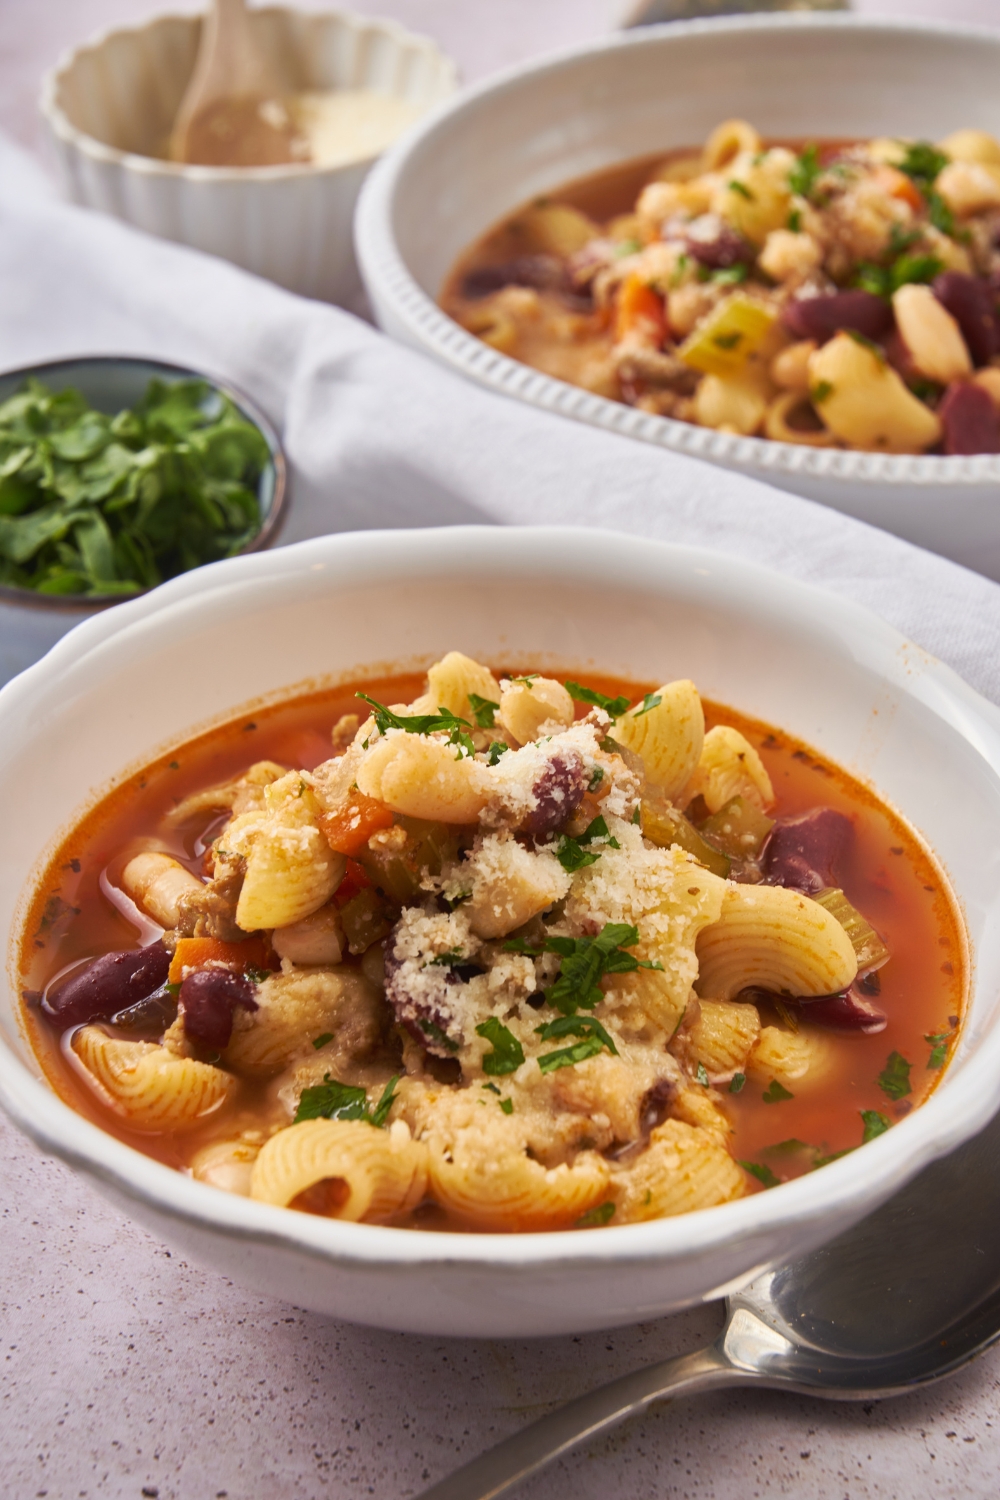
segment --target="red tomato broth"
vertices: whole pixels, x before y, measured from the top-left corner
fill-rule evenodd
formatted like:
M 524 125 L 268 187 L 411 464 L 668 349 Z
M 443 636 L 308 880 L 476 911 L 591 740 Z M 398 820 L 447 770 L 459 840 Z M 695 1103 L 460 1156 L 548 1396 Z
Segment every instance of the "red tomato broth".
M 881 991 L 873 1001 L 889 1017 L 885 1030 L 873 1036 L 831 1031 L 833 1062 L 823 1081 L 779 1104 L 763 1102 L 763 1080 L 751 1074 L 741 1092 L 721 1094 L 735 1132 L 729 1144 L 736 1159 L 767 1164 L 781 1180 L 811 1169 L 811 1156 L 769 1154 L 766 1148 L 796 1138 L 826 1157 L 862 1143 L 861 1110 L 875 1110 L 894 1123 L 927 1098 L 942 1074 L 925 1066 L 931 1049 L 924 1035 L 948 1031 L 963 1013 L 969 970 L 964 927 L 941 871 L 901 817 L 854 777 L 786 734 L 706 699 L 706 727 L 722 722 L 738 728 L 760 752 L 775 787 L 774 816 L 791 816 L 821 804 L 850 816 L 856 836 L 841 871 L 843 891 L 887 942 L 892 956 L 879 973 Z M 136 929 L 100 892 L 100 876 L 106 869 L 112 884 L 140 839 L 154 835 L 194 872 L 201 873 L 201 827 L 196 822 L 166 836 L 159 821 L 193 791 L 234 778 L 254 761 L 268 759 L 309 770 L 329 756 L 330 730 L 342 714 L 368 711 L 353 695 L 358 687 L 383 703 L 411 702 L 424 688 L 422 673 L 370 679 L 302 696 L 240 716 L 199 736 L 127 778 L 86 815 L 51 860 L 32 903 L 22 940 L 21 969 L 25 1019 L 32 1044 L 49 1084 L 67 1104 L 129 1145 L 180 1170 L 200 1147 L 276 1117 L 269 1084 L 241 1081 L 232 1103 L 184 1133 L 156 1135 L 133 1130 L 99 1102 L 81 1078 L 65 1036 L 61 1040 L 36 1005 L 43 988 L 69 966 L 106 951 L 137 946 Z M 895 1103 L 879 1088 L 878 1077 L 893 1050 L 911 1062 L 911 1094 Z M 624 693 L 635 701 L 656 685 L 578 672 L 577 679 L 611 697 Z M 410 1228 L 469 1230 L 430 1203 L 403 1222 Z M 532 669 L 519 666 L 495 670 L 513 675 Z M 764 1006 L 763 1024 L 781 1024 Z M 751 1178 L 747 1191 L 761 1190 Z

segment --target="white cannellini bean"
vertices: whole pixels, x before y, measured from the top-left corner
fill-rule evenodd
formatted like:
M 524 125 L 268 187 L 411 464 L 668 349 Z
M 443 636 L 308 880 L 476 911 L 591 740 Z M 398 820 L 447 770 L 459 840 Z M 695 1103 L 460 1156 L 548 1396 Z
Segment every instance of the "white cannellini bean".
M 928 379 L 944 384 L 971 374 L 972 364 L 969 352 L 956 320 L 938 300 L 929 286 L 909 284 L 901 287 L 894 293 L 892 301 L 898 330 L 917 370 Z

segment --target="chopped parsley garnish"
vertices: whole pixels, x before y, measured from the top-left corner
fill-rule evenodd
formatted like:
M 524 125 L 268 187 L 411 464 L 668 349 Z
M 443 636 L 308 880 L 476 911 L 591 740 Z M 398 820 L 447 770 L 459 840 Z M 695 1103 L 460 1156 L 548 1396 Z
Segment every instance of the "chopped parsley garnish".
M 924 1039 L 932 1048 L 926 1067 L 930 1070 L 937 1070 L 942 1067 L 947 1057 L 949 1043 L 954 1035 L 953 1029 L 935 1034 L 925 1034 Z
M 887 266 L 866 262 L 860 265 L 854 276 L 854 286 L 888 300 L 901 287 L 908 284 L 925 284 L 931 282 L 943 268 L 943 262 L 936 256 L 901 253 Z
M 512 1115 L 514 1106 L 513 1100 L 509 1098 L 502 1098 L 498 1101 L 500 1109 L 507 1115 Z
M 869 1142 L 890 1129 L 890 1121 L 885 1115 L 873 1110 L 861 1110 L 860 1114 L 863 1124 L 863 1144 Z
M 813 1171 L 833 1162 L 853 1152 L 858 1148 L 853 1146 L 844 1148 L 836 1152 L 826 1155 L 817 1156 L 813 1163 Z
M 389 728 L 401 729 L 408 733 L 427 735 L 436 731 L 449 731 L 449 743 L 459 747 L 459 759 L 463 752 L 468 756 L 474 755 L 474 745 L 468 732 L 473 726 L 444 707 L 440 707 L 437 714 L 401 716 L 361 691 L 355 695 L 369 704 L 375 711 L 374 716 L 377 729 L 383 736 Z
M 530 690 L 535 680 L 537 680 L 539 674 L 535 673 L 527 676 L 515 677 L 511 679 L 512 685 L 524 685 Z
M 769 1166 L 755 1162 L 739 1161 L 739 1165 L 748 1173 L 758 1180 L 765 1188 L 769 1189 L 781 1185 L 781 1181 Z
M 616 1208 L 614 1202 L 606 1201 L 583 1214 L 576 1222 L 576 1228 L 582 1228 L 599 1227 L 607 1224 L 615 1214 Z
M 806 146 L 789 171 L 788 184 L 792 193 L 804 198 L 810 198 L 822 170 L 817 146 L 813 143 Z
M 503 754 L 510 748 L 506 743 L 499 741 L 494 741 L 489 745 L 487 758 L 489 766 L 495 766 Z
M 444 952 L 429 960 L 428 966 L 434 966 L 451 967 L 466 961 L 466 956 L 458 949 L 452 949 Z
M 769 1155 L 793 1155 L 803 1152 L 814 1153 L 816 1148 L 797 1138 L 789 1138 L 762 1149 Z
M 945 235 L 952 236 L 955 231 L 955 223 L 953 214 L 940 193 L 935 189 L 931 189 L 926 195 L 928 206 L 928 217 L 931 225 Z
M 312 1044 L 314 1049 L 319 1050 L 333 1040 L 333 1033 L 326 1032 L 313 1039 Z
M 833 393 L 834 387 L 829 381 L 820 381 L 810 389 L 810 398 L 814 405 L 820 404 L 827 400 Z
M 601 708 L 612 718 L 617 718 L 626 712 L 629 706 L 629 698 L 623 695 L 613 699 L 573 681 L 567 681 L 563 684 L 574 700 L 591 704 Z
M 500 704 L 469 691 L 468 697 L 476 723 L 479 728 L 490 728 L 494 726 L 495 714 Z
M 786 1101 L 795 1098 L 793 1094 L 789 1091 L 776 1079 L 772 1079 L 768 1087 L 762 1095 L 763 1102 L 770 1104 Z
M 638 927 L 623 923 L 607 923 L 598 936 L 577 938 L 547 936 L 543 948 L 531 948 L 521 939 L 510 939 L 504 944 L 505 950 L 537 956 L 544 951 L 558 953 L 562 959 L 559 976 L 544 993 L 547 1002 L 565 1015 L 574 1015 L 579 1009 L 592 1010 L 604 999 L 599 983 L 605 974 L 632 972 L 639 968 L 661 969 L 662 965 L 641 960 L 625 950 L 639 942 Z
M 495 1017 L 491 1017 L 476 1027 L 476 1033 L 492 1044 L 493 1051 L 485 1054 L 482 1060 L 483 1071 L 490 1076 L 500 1076 L 512 1073 L 523 1064 L 525 1060 L 522 1045 L 509 1029 Z
M 950 159 L 946 154 L 927 142 L 917 142 L 907 145 L 903 159 L 898 164 L 898 169 L 911 179 L 925 197 L 942 170 L 948 165 Z
M 135 407 L 111 414 L 95 409 L 77 389 L 53 390 L 30 378 L 20 390 L 0 403 L 0 583 L 50 596 L 127 597 L 196 567 L 239 553 L 259 530 L 261 521 L 257 487 L 270 456 L 263 436 L 224 395 L 199 378 L 168 382 L 154 378 Z
M 177 998 L 180 994 L 181 984 L 180 982 L 168 982 L 164 987 L 169 995 L 173 998 Z
M 499 1096 L 500 1094 L 500 1090 L 497 1085 L 489 1081 L 481 1086 L 485 1090 L 490 1091 Z
M 737 285 L 746 281 L 750 273 L 750 269 L 748 265 L 742 262 L 737 262 L 731 266 L 720 268 L 710 272 L 708 279 L 713 283 L 721 285 Z
M 730 1093 L 737 1093 L 741 1092 L 746 1082 L 746 1078 L 745 1074 L 739 1072 L 734 1074 L 729 1086 Z
M 735 179 L 728 183 L 729 190 L 736 193 L 748 201 L 754 201 L 754 195 L 747 185 Z
M 588 792 L 594 792 L 604 779 L 604 771 L 602 767 L 598 766 L 594 766 L 588 785 Z
M 246 965 L 243 970 L 244 977 L 254 984 L 260 984 L 272 977 L 273 971 L 271 970 L 252 965 Z
M 788 214 L 787 225 L 788 230 L 794 233 L 800 232 L 802 227 L 802 212 L 798 209 L 794 209 Z
M 293 1123 L 314 1119 L 361 1120 L 380 1128 L 385 1126 L 400 1075 L 394 1075 L 387 1084 L 376 1106 L 371 1109 L 365 1088 L 344 1084 L 325 1074 L 323 1083 L 303 1089 Z
M 709 1075 L 703 1063 L 699 1062 L 695 1073 L 696 1081 L 703 1086 L 707 1087 L 709 1084 Z
M 736 348 L 742 340 L 743 334 L 737 330 L 733 332 L 715 335 L 712 341 L 717 347 L 726 350 L 731 350 Z
M 886 1066 L 880 1074 L 877 1081 L 882 1091 L 892 1100 L 899 1100 L 911 1093 L 910 1080 L 911 1064 L 895 1049 L 888 1057 Z
M 617 849 L 621 847 L 619 842 L 611 836 L 604 817 L 599 814 L 578 838 L 563 834 L 559 838 L 556 848 L 556 855 L 561 865 L 569 874 L 597 862 L 602 851 L 589 851 L 582 847 L 599 838 L 609 847 Z
M 589 1034 L 581 1040 L 566 1048 L 540 1055 L 537 1060 L 542 1073 L 546 1074 L 564 1067 L 575 1065 L 597 1055 L 602 1051 L 604 1044 L 600 1037 L 595 1034 Z
M 633 825 L 641 827 L 641 804 L 637 803 L 634 809 L 631 821 Z
M 580 1017 L 568 1014 L 536 1028 L 536 1033 L 545 1041 L 555 1040 L 568 1036 L 597 1039 L 599 1045 L 594 1048 L 595 1053 L 605 1046 L 613 1055 L 618 1055 L 614 1041 L 601 1022 L 594 1017 Z M 543 1072 L 551 1070 L 545 1066 L 547 1059 L 561 1054 L 548 1054 L 539 1057 L 539 1064 Z M 554 1064 L 551 1066 L 561 1066 L 565 1064 Z
M 647 693 L 643 699 L 642 706 L 635 710 L 633 717 L 637 718 L 647 713 L 662 703 L 662 695 L 657 693 Z
M 452 1052 L 458 1052 L 459 1045 L 446 1035 L 439 1025 L 429 1020 L 417 1017 L 417 1023 L 424 1034 L 445 1047 Z

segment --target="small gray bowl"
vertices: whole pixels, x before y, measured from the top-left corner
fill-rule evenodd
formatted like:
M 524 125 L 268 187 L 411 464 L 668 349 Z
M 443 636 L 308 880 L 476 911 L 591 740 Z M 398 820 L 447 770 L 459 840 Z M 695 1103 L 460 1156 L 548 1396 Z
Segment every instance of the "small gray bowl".
M 37 378 L 55 391 L 76 387 L 93 407 L 110 415 L 138 403 L 154 377 L 169 382 L 193 378 L 202 379 L 233 402 L 243 417 L 260 430 L 271 456 L 257 484 L 262 523 L 254 538 L 240 551 L 247 553 L 263 549 L 273 543 L 288 506 L 287 465 L 278 435 L 268 419 L 252 400 L 227 382 L 195 370 L 154 360 L 124 356 L 94 356 L 67 359 L 20 368 L 0 374 L 0 403 L 17 392 L 28 378 Z M 30 590 L 0 585 L 0 686 L 41 658 L 60 637 L 93 614 L 123 601 L 120 595 L 98 597 L 41 595 Z

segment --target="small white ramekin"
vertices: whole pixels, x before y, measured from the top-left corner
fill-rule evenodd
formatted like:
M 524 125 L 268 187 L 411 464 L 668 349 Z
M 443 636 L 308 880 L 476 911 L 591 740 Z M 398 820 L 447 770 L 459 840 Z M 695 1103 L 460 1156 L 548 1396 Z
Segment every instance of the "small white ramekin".
M 358 256 L 375 317 L 384 330 L 495 391 L 591 424 L 739 471 L 860 518 L 1000 580 L 1000 457 L 913 457 L 819 449 L 730 435 L 642 412 L 549 377 L 496 351 L 460 327 L 435 304 L 457 255 L 511 210 L 578 177 L 657 150 L 700 143 L 722 119 L 748 118 L 767 138 L 905 136 L 935 140 L 964 125 L 1000 133 L 1000 30 L 834 15 L 783 14 L 676 23 L 618 35 L 497 75 L 439 111 L 384 157 L 366 185 L 355 216 Z
M 6 984 L 0 974 L 0 1105 L 46 1150 L 68 1161 L 171 1244 L 267 1294 L 350 1320 L 427 1334 L 504 1338 L 567 1333 L 634 1322 L 722 1293 L 840 1233 L 875 1208 L 926 1164 L 975 1134 L 993 1114 L 1000 1091 L 1000 711 L 877 617 L 844 599 L 732 557 L 592 529 L 464 527 L 334 535 L 201 568 L 79 626 L 40 662 L 0 691 L 0 802 L 4 809 L 0 924 L 11 932 Z M 19 1019 L 17 948 L 31 893 L 69 827 L 116 780 L 210 725 L 302 687 L 354 679 L 368 662 L 423 666 L 455 646 L 485 660 L 532 661 L 656 682 L 691 675 L 706 695 L 785 728 L 868 780 L 907 815 L 945 867 L 964 910 L 975 962 L 968 1014 L 954 1059 L 931 1098 L 861 1150 L 771 1192 L 679 1217 L 579 1233 L 454 1234 L 340 1222 L 265 1205 L 198 1183 L 125 1144 L 73 1111 L 44 1081 Z
M 112 214 L 140 229 L 220 256 L 303 295 L 341 303 L 349 303 L 361 289 L 350 236 L 353 208 L 372 159 L 335 167 L 302 165 L 233 169 L 175 164 L 155 154 L 163 149 L 194 64 L 203 24 L 199 16 L 162 16 L 139 28 L 111 30 L 63 57 L 44 80 L 40 102 L 66 190 L 74 202 Z M 457 87 L 456 66 L 431 40 L 411 34 L 394 23 L 341 13 L 316 14 L 278 7 L 252 10 L 251 23 L 280 72 L 283 91 L 370 88 L 429 110 Z

